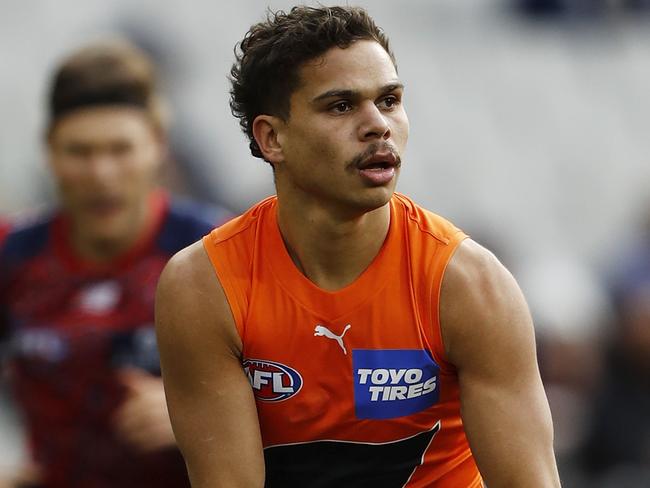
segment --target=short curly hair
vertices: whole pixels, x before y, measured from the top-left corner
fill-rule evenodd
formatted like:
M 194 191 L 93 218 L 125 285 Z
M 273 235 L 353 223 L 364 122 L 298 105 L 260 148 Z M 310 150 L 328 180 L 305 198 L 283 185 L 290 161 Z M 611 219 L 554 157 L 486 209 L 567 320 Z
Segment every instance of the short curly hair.
M 364 9 L 356 7 L 321 7 L 295 6 L 287 13 L 283 11 L 268 12 L 266 21 L 253 25 L 235 49 L 236 60 L 230 71 L 230 107 L 234 116 L 238 118 L 242 129 L 250 141 L 249 146 L 253 156 L 263 158 L 261 151 L 253 135 L 252 128 L 253 122 L 258 115 L 267 114 L 281 117 L 285 122 L 289 118 L 291 93 L 300 85 L 299 71 L 305 62 L 317 58 L 333 47 L 346 48 L 358 40 L 373 40 L 380 44 L 389 55 L 392 61 L 396 65 L 394 56 L 390 48 L 388 38 Z

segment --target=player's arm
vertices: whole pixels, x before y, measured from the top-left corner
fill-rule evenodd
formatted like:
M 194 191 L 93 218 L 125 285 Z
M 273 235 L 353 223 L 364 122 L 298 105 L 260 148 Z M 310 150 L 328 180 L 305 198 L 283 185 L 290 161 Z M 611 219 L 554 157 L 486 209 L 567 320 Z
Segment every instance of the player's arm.
M 459 247 L 449 264 L 443 280 L 440 301 L 440 316 L 443 339 L 448 358 L 458 369 L 461 395 L 461 414 L 470 445 L 480 471 L 489 488 L 524 487 L 537 488 L 556 487 L 560 485 L 553 449 L 553 430 L 550 412 L 538 369 L 532 321 L 524 298 L 513 277 L 492 254 L 468 238 Z
M 156 326 L 165 391 L 171 420 L 176 439 L 185 459 L 192 486 L 196 488 L 243 487 L 262 487 L 264 483 L 264 465 L 260 432 L 252 390 L 240 362 L 241 343 L 225 295 L 200 242 L 185 249 L 172 258 L 161 275 L 156 298 Z

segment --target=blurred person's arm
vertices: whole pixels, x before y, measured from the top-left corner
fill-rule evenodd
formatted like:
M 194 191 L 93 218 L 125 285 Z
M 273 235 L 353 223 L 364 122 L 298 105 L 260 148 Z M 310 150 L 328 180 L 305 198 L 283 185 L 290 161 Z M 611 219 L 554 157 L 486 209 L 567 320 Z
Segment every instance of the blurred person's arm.
M 15 450 L 18 454 L 25 443 L 23 429 L 12 413 L 18 406 L 9 393 L 12 374 L 9 361 L 8 345 L 10 340 L 5 312 L 0 298 L 0 416 L 5 418 L 0 419 L 0 429 L 3 422 L 16 423 L 16 436 L 10 435 L 6 432 L 0 432 L 0 451 L 6 454 L 4 449 Z M 0 488 L 37 488 L 42 476 L 38 465 L 28 459 L 22 460 L 18 459 L 15 466 L 0 465 Z M 12 442 L 9 438 L 14 438 Z
M 113 420 L 113 426 L 118 437 L 138 451 L 143 452 L 149 452 L 174 447 L 176 442 L 169 418 L 162 381 L 160 377 L 151 374 L 144 369 L 135 368 L 126 368 L 118 372 L 118 376 L 122 384 L 126 389 L 126 397 L 114 415 Z
M 33 464 L 25 464 L 10 471 L 0 471 L 0 488 L 40 488 L 41 474 L 37 465 Z
M 448 360 L 457 367 L 459 376 L 462 419 L 473 454 L 486 484 L 491 488 L 516 487 L 559 487 L 560 483 L 553 450 L 553 430 L 551 416 L 537 365 L 533 325 L 525 300 L 514 279 L 492 254 L 468 238 L 461 245 L 449 263 L 442 286 L 440 301 L 440 321 Z
M 0 488 L 36 488 L 42 477 L 38 466 L 27 459 L 22 459 L 27 456 L 21 452 L 25 443 L 23 430 L 13 412 L 16 407 L 9 393 L 9 376 L 7 368 L 3 368 L 0 357 L 0 450 L 3 454 L 0 464 Z
M 244 487 L 249 488 L 262 487 L 264 483 L 264 464 L 261 438 L 254 397 L 240 358 L 242 345 L 225 295 L 201 242 L 199 242 L 176 255 L 167 265 L 160 279 L 156 300 L 156 323 L 163 375 L 170 415 L 177 441 L 186 461 L 193 488 Z

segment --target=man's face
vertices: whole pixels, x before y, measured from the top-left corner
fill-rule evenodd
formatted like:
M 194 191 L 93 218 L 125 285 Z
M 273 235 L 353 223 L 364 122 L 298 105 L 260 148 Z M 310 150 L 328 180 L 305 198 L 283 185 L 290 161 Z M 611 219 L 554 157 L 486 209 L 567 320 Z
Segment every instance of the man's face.
M 162 142 L 151 121 L 142 109 L 120 106 L 103 106 L 86 108 L 74 111 L 56 122 L 49 139 L 49 159 L 61 196 L 63 208 L 71 218 L 76 235 L 95 241 L 118 241 L 132 237 L 143 224 L 142 214 L 154 183 L 163 152 Z
M 402 102 L 403 88 L 390 57 L 377 42 L 364 40 L 354 43 L 346 49 L 332 48 L 321 57 L 306 63 L 299 72 L 301 83 L 290 97 L 290 118 L 278 129 L 278 141 L 282 148 L 283 160 L 275 165 L 278 192 L 292 193 L 302 199 L 310 199 L 354 211 L 370 211 L 388 202 L 394 190 L 401 162 L 401 157 L 408 139 L 409 124 Z

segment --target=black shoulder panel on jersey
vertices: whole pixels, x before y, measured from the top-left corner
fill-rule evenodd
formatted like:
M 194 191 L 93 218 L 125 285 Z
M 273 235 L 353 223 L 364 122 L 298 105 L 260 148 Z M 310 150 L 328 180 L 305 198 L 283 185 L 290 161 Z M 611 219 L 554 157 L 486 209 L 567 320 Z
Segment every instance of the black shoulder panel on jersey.
M 157 242 L 158 247 L 168 253 L 173 254 L 200 239 L 207 234 L 214 228 L 232 217 L 231 213 L 221 207 L 201 205 L 191 201 L 173 199 L 170 204 L 169 210 Z
M 401 488 L 408 482 L 414 471 L 422 462 L 425 451 L 440 428 L 439 421 L 432 430 L 426 431 L 409 438 L 382 444 L 371 444 L 336 441 L 322 441 L 270 447 L 265 449 L 266 475 L 266 488 L 331 488 Z

